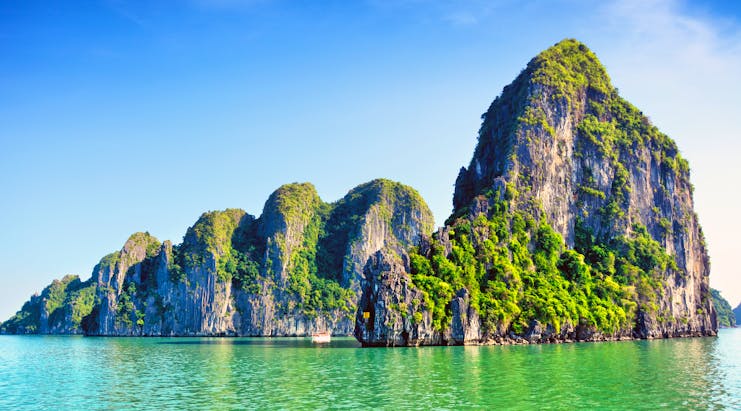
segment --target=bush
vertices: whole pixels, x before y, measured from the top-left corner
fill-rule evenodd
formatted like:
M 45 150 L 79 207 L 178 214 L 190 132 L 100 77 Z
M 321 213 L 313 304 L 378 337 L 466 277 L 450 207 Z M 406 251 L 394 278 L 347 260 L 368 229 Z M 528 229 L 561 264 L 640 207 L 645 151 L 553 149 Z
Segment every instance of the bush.
M 589 230 L 576 223 L 576 249 L 566 249 L 563 239 L 546 221 L 543 215 L 538 216 L 539 223 L 527 223 L 530 217 L 518 211 L 509 211 L 508 204 L 495 204 L 489 208 L 496 211 L 488 218 L 479 216 L 472 222 L 464 218 L 453 222 L 450 237 L 452 252 L 447 256 L 439 239 L 434 238 L 429 255 L 420 255 L 418 249 L 411 249 L 410 260 L 413 284 L 423 291 L 425 302 L 431 313 L 435 329 L 443 330 L 450 326 L 451 317 L 450 302 L 457 290 L 465 287 L 472 296 L 472 306 L 478 310 L 485 331 L 523 333 L 533 319 L 553 326 L 557 332 L 566 324 L 575 325 L 583 321 L 608 334 L 630 327 L 638 307 L 638 296 L 643 296 L 645 309 L 662 287 L 657 274 L 662 268 L 672 268 L 671 260 L 656 241 L 650 238 L 644 229 L 635 227 L 634 236 L 606 243 L 596 240 Z

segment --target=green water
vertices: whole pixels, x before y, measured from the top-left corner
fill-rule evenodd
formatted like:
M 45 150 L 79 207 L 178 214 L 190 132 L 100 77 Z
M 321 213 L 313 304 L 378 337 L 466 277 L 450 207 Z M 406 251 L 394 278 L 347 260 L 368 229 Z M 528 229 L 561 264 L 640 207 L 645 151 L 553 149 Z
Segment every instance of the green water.
M 313 346 L 307 339 L 137 338 L 111 338 L 0 336 L 0 409 L 274 409 L 335 408 L 358 409 L 458 409 L 462 408 L 509 409 L 741 409 L 741 329 L 721 330 L 718 338 L 506 347 L 442 347 L 379 349 L 361 349 L 353 339 L 336 339 L 328 346 Z

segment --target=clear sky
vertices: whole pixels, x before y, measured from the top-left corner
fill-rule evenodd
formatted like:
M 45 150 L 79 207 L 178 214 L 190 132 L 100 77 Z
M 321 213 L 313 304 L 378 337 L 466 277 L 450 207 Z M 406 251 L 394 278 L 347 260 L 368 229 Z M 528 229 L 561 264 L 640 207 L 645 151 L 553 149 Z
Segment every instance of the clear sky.
M 471 159 L 482 112 L 535 54 L 568 36 L 584 42 L 598 55 L 621 94 L 647 114 L 658 127 L 675 139 L 691 166 L 697 212 L 707 237 L 712 263 L 711 283 L 735 306 L 741 301 L 739 253 L 741 154 L 741 9 L 737 2 L 685 1 L 506 1 L 345 0 L 317 2 L 254 0 L 55 1 L 7 0 L 0 3 L 0 281 L 0 321 L 12 315 L 30 295 L 67 272 L 89 278 L 95 263 L 104 255 L 120 248 L 131 233 L 142 230 L 177 243 L 202 211 L 238 207 L 258 216 L 268 195 L 282 183 L 312 181 L 325 201 L 335 201 L 356 185 L 381 176 L 418 188 L 440 225 L 451 211 L 453 184 L 459 168 Z

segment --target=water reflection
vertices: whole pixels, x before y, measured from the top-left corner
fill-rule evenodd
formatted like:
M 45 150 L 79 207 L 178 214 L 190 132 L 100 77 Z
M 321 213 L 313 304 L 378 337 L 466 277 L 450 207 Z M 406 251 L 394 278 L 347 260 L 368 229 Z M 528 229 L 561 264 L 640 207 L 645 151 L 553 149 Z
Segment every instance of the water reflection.
M 330 343 L 313 343 L 310 338 L 300 337 L 251 338 L 200 338 L 194 339 L 177 337 L 164 340 L 165 341 L 157 341 L 158 344 L 171 345 L 241 345 L 262 346 L 278 348 L 284 348 L 288 347 L 293 348 L 360 348 L 361 346 L 354 337 L 334 337 Z
M 441 347 L 382 349 L 361 349 L 353 339 L 334 339 L 329 345 L 316 345 L 303 338 L 128 338 L 0 337 L 0 409 L 138 409 L 349 408 L 417 409 L 422 408 L 496 408 L 519 409 L 533 408 L 580 409 L 741 409 L 741 329 L 722 330 L 719 338 L 684 339 L 612 343 L 493 347 Z

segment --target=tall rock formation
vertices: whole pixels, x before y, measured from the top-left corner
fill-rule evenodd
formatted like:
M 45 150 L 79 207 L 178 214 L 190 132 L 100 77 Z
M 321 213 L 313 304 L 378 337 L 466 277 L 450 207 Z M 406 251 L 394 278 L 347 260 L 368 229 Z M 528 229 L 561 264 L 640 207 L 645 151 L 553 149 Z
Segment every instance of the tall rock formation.
M 671 337 L 715 334 L 717 326 L 708 283 L 709 262 L 701 228 L 694 213 L 688 163 L 680 156 L 676 143 L 655 128 L 639 110 L 620 97 L 594 54 L 576 40 L 564 40 L 535 57 L 512 83 L 496 98 L 484 115 L 474 155 L 468 167 L 460 169 L 454 195 L 454 211 L 445 228 L 410 252 L 410 272 L 414 285 L 427 296 L 417 307 L 432 314 L 434 329 L 446 343 L 461 343 L 452 336 L 452 327 L 460 327 L 460 295 L 465 295 L 480 321 L 469 322 L 463 343 L 474 343 L 523 340 L 536 341 Z M 371 334 L 360 320 L 355 334 L 367 345 L 399 345 L 395 338 L 372 336 L 389 334 L 376 330 Z M 385 304 L 376 301 L 359 310 Z
M 82 334 L 81 326 L 83 319 L 91 313 L 95 304 L 96 286 L 92 278 L 82 283 L 77 275 L 66 275 L 60 280 L 55 280 L 40 293 L 32 296 L 14 316 L 0 325 L 0 333 L 15 334 Z
M 400 254 L 419 241 L 422 235 L 433 230 L 433 218 L 427 206 L 414 189 L 395 182 L 379 179 L 356 187 L 336 203 L 328 204 L 320 199 L 313 184 L 284 184 L 269 197 L 259 219 L 237 209 L 205 212 L 187 232 L 181 244 L 161 243 L 148 233 L 133 233 L 121 250 L 106 256 L 94 267 L 92 279 L 84 283 L 71 276 L 55 282 L 28 302 L 19 313 L 0 327 L 0 333 L 84 333 L 90 335 L 232 335 L 271 336 L 306 335 L 321 331 L 345 335 L 352 334 L 365 262 L 378 251 Z
M 718 325 L 708 282 L 709 262 L 701 229 L 694 211 L 688 165 L 673 141 L 652 125 L 646 116 L 620 96 L 594 54 L 576 40 L 564 40 L 536 56 L 485 112 L 470 166 L 461 169 L 455 184 L 454 213 L 434 235 L 432 215 L 416 191 L 398 183 L 380 179 L 358 186 L 336 203 L 324 203 L 310 183 L 283 185 L 270 196 L 259 219 L 235 209 L 205 213 L 187 233 L 182 244 L 161 243 L 147 233 L 134 233 L 121 250 L 102 259 L 88 282 L 70 276 L 49 286 L 0 327 L 0 333 L 84 333 L 99 335 L 235 335 L 268 336 L 305 335 L 319 331 L 354 335 L 365 345 L 379 346 L 573 341 L 715 335 Z
M 302 335 L 324 331 L 347 335 L 352 333 L 364 266 L 371 255 L 380 250 L 402 253 L 420 239 L 423 234 L 432 230 L 433 218 L 427 206 L 416 191 L 406 186 L 386 180 L 375 180 L 352 189 L 345 197 L 333 204 L 323 203 L 311 184 L 292 184 L 281 187 L 268 199 L 259 222 L 258 235 L 264 245 L 265 267 L 255 287 L 241 290 L 237 297 L 241 323 L 239 327 L 243 335 Z
M 134 325 L 141 320 L 141 313 L 140 307 L 135 307 L 136 295 L 142 291 L 142 285 L 146 283 L 150 275 L 153 259 L 160 246 L 159 241 L 148 233 L 135 233 L 129 237 L 121 250 L 103 257 L 93 270 L 93 277 L 97 286 L 97 300 L 101 302 L 95 306 L 91 318 L 86 319 L 85 327 L 89 333 L 100 335 L 110 335 L 131 334 L 135 328 Z

